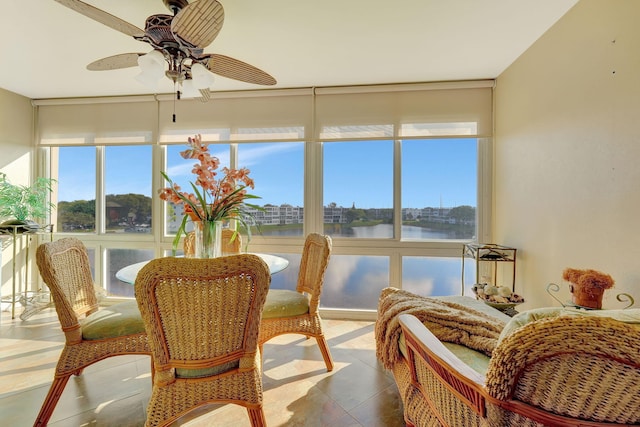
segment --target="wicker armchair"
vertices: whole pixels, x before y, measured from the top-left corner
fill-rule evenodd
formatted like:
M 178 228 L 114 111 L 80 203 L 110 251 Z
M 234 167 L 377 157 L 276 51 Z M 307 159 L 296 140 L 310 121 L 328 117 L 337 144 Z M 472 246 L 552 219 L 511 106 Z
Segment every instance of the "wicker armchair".
M 42 426 L 47 424 L 71 375 L 80 375 L 85 367 L 108 357 L 127 354 L 150 354 L 150 349 L 140 314 L 135 301 L 120 303 L 98 311 L 98 301 L 95 291 L 86 249 L 82 242 L 74 238 L 66 238 L 51 242 L 44 243 L 39 246 L 36 253 L 37 266 L 44 281 L 50 290 L 61 326 L 65 334 L 66 342 L 57 364 L 53 382 L 34 424 L 36 426 Z
M 221 232 L 221 249 L 222 255 L 241 253 L 242 241 L 242 237 L 240 233 L 238 233 L 231 229 L 227 228 L 223 228 Z M 191 231 L 185 236 L 183 243 L 183 249 L 185 256 L 190 257 L 195 256 L 195 232 Z
M 449 350 L 414 315 L 402 314 L 399 319 L 406 340 L 408 356 L 393 369 L 397 381 L 405 375 L 411 383 L 404 391 L 405 414 L 408 425 L 429 426 L 558 426 L 587 426 L 640 425 L 640 329 L 607 317 L 553 317 L 526 324 L 500 341 L 493 352 L 485 375 L 480 374 L 468 366 Z
M 249 253 L 212 259 L 166 258 L 152 260 L 138 274 L 135 285 L 136 298 L 148 333 L 155 369 L 152 393 L 147 410 L 146 426 L 165 426 L 199 407 L 212 403 L 235 403 L 247 408 L 252 426 L 266 426 L 262 403 L 263 398 L 260 360 L 257 341 L 262 309 L 270 283 L 270 275 L 267 265 L 258 257 Z
M 265 304 L 259 338 L 261 354 L 264 343 L 276 336 L 284 334 L 303 334 L 309 337 L 315 337 L 326 365 L 328 371 L 333 370 L 333 361 L 322 328 L 322 323 L 318 310 L 325 272 L 330 256 L 332 243 L 330 237 L 315 233 L 311 233 L 306 237 L 302 255 L 296 290 L 270 290 Z

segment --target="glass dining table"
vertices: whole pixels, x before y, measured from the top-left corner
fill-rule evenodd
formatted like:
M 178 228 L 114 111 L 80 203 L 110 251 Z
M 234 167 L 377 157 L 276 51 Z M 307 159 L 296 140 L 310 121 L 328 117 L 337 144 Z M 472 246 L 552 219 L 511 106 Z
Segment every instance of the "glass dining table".
M 138 272 L 149 262 L 148 260 L 129 265 L 122 268 L 116 272 L 116 278 L 125 283 L 134 285 Z M 276 255 L 261 253 L 252 253 L 252 254 L 260 257 L 267 265 L 272 275 L 281 271 L 288 267 L 289 261 L 288 259 Z

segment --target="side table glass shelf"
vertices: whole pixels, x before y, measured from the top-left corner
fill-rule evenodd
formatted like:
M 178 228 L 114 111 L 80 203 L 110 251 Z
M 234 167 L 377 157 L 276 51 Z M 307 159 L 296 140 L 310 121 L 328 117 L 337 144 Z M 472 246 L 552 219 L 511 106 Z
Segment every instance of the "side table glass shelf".
M 515 306 L 524 302 L 521 297 L 515 295 L 516 256 L 517 249 L 496 244 L 468 243 L 463 245 L 462 252 L 462 271 L 461 275 L 462 289 L 462 293 L 464 296 L 465 284 L 465 259 L 473 259 L 475 263 L 475 280 L 472 289 L 478 299 L 493 307 L 510 315 L 516 314 Z M 501 301 L 496 301 L 494 296 L 484 295 L 485 286 L 489 285 L 506 287 L 511 288 L 511 294 L 502 298 L 497 298 Z M 500 278 L 499 276 L 500 270 L 506 270 Z M 504 268 L 499 268 L 500 263 L 506 263 Z M 511 297 L 517 297 L 517 301 Z M 509 272 L 508 267 L 512 270 Z
M 2 244 L 3 250 L 7 245 L 12 245 L 12 286 L 11 295 L 5 296 L 1 294 L 1 286 L 0 289 L 0 300 L 4 303 L 8 300 L 11 307 L 11 318 L 15 319 L 16 303 L 22 304 L 25 308 L 20 317 L 23 321 L 37 311 L 50 305 L 50 299 L 48 295 L 43 295 L 39 292 L 29 291 L 30 249 L 33 237 L 37 235 L 49 235 L 52 241 L 53 236 L 52 231 L 54 226 L 50 225 L 42 226 L 37 229 L 29 228 L 22 225 L 3 225 L 0 229 L 0 238 L 4 238 Z M 24 251 L 23 262 L 19 264 L 18 253 Z M 22 269 L 24 269 L 24 277 L 18 277 Z

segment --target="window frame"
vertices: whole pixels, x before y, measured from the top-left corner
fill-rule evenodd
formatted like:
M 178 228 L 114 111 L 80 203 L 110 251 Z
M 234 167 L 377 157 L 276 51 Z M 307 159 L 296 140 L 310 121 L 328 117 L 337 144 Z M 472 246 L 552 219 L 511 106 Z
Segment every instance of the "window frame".
M 143 144 L 152 144 L 152 217 L 153 229 L 149 236 L 104 234 L 104 207 L 100 200 L 104 200 L 104 153 L 97 158 L 96 207 L 96 233 L 91 235 L 57 232 L 57 236 L 71 235 L 82 238 L 86 245 L 96 250 L 95 262 L 96 282 L 104 282 L 106 269 L 103 265 L 107 249 L 131 248 L 144 249 L 153 248 L 155 256 L 162 256 L 171 251 L 173 236 L 165 233 L 165 215 L 164 202 L 156 197 L 158 189 L 165 185 L 160 173 L 166 161 L 166 152 L 160 142 L 162 126 L 156 123 L 156 128 L 152 130 L 150 138 L 146 132 Z M 393 182 L 394 238 L 381 239 L 333 238 L 333 255 L 380 255 L 389 257 L 389 286 L 402 287 L 402 256 L 450 257 L 459 259 L 462 245 L 469 241 L 402 241 L 400 232 L 402 224 L 401 191 L 401 144 L 403 140 L 415 138 L 424 139 L 424 136 L 400 136 L 401 123 L 395 123 L 393 139 Z M 323 141 L 319 138 L 320 132 L 316 123 L 312 119 L 310 126 L 304 130 L 304 169 L 303 202 L 304 213 L 303 236 L 311 232 L 323 232 Z M 481 133 L 472 137 L 478 138 L 477 173 L 476 242 L 490 241 L 491 231 L 493 144 L 491 134 Z M 255 235 L 251 243 L 251 251 L 299 254 L 304 240 L 302 236 L 289 237 L 273 236 L 267 237 Z M 51 160 L 46 153 L 46 148 L 59 146 L 47 139 L 36 152 L 36 173 L 40 176 L 50 176 Z M 325 88 L 326 93 L 335 94 L 344 91 L 349 94 L 349 89 Z M 82 144 L 100 146 L 96 141 L 104 141 L 88 137 Z M 238 158 L 232 147 L 231 152 L 232 166 Z M 35 107 L 51 105 L 51 101 L 40 101 Z M 252 142 L 245 140 L 229 141 L 232 145 Z M 490 87 L 488 82 L 478 82 L 475 87 Z M 56 116 L 49 119 L 49 125 L 64 116 Z M 155 98 L 155 104 L 164 102 L 163 96 Z M 384 87 L 381 91 L 395 90 L 393 87 Z M 42 135 L 36 122 L 36 135 Z M 315 103 L 315 93 L 322 93 L 316 89 L 311 100 Z M 235 135 L 232 129 L 228 135 Z M 356 88 L 355 92 L 366 89 Z M 301 139 L 293 139 L 285 143 Z

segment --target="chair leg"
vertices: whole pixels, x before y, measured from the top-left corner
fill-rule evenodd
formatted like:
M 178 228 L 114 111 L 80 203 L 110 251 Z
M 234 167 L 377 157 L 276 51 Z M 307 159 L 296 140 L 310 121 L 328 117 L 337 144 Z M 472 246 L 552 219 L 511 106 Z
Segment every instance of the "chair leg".
M 329 372 L 333 370 L 333 363 L 329 348 L 323 334 L 316 337 L 316 339 L 326 365 Z
M 247 408 L 248 413 L 252 427 L 263 427 L 267 426 L 262 405 L 258 408 Z
M 54 410 L 70 377 L 70 374 L 60 377 L 55 377 L 38 415 L 34 423 L 34 427 L 39 426 L 46 426 Z

